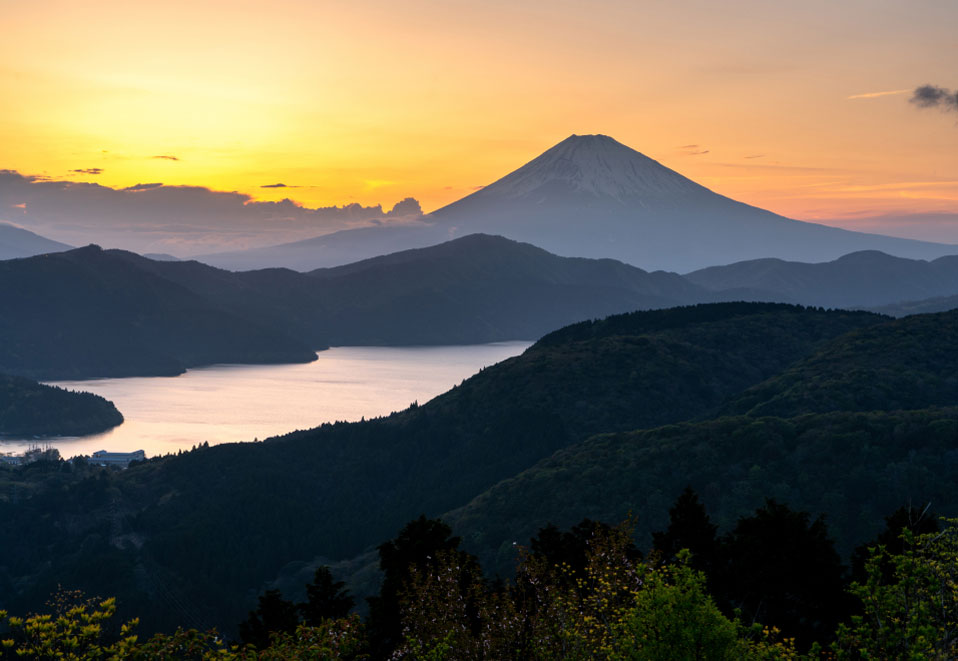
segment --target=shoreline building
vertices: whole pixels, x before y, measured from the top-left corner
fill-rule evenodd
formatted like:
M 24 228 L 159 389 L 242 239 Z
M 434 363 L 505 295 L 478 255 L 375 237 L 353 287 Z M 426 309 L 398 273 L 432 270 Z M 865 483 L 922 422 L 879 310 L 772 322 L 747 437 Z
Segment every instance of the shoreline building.
M 95 451 L 90 458 L 90 463 L 96 464 L 102 466 L 125 468 L 133 461 L 141 461 L 145 460 L 145 453 L 143 449 L 130 452 L 109 452 L 105 450 Z

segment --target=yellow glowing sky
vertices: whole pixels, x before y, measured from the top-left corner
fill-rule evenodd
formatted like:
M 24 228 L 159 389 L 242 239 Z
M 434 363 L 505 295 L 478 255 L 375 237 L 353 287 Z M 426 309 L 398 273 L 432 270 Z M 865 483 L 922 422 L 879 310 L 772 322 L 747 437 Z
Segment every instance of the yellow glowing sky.
M 918 108 L 907 102 L 910 90 L 923 83 L 958 87 L 958 4 L 952 0 L 707 1 L 639 2 L 398 0 L 357 2 L 163 0 L 82 2 L 0 0 L 0 168 L 119 187 L 154 181 L 240 191 L 268 201 L 288 196 L 308 206 L 355 203 L 391 205 L 405 196 L 417 197 L 427 211 L 438 208 L 505 174 L 572 133 L 606 133 L 725 195 L 796 218 L 848 219 L 885 213 L 958 212 L 958 113 Z M 279 181 L 300 189 L 262 189 Z M 70 171 L 100 167 L 99 176 Z

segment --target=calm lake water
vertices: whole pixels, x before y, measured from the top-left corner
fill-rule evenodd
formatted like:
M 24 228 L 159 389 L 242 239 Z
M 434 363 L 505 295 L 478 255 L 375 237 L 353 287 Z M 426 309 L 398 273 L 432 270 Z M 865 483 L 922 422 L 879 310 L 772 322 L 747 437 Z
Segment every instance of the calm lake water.
M 314 363 L 291 365 L 220 365 L 195 369 L 176 377 L 147 377 L 50 382 L 64 388 L 93 392 L 113 401 L 125 418 L 123 425 L 105 433 L 88 437 L 45 439 L 42 443 L 58 449 L 65 458 L 100 450 L 121 451 L 144 450 L 148 456 L 167 454 L 208 441 L 211 445 L 225 442 L 250 441 L 339 420 L 352 421 L 384 415 L 407 408 L 414 400 L 422 404 L 485 367 L 520 353 L 529 346 L 529 342 L 507 342 L 481 345 L 436 347 L 340 347 L 321 352 Z M 19 452 L 38 441 L 29 439 L 0 440 L 0 452 Z

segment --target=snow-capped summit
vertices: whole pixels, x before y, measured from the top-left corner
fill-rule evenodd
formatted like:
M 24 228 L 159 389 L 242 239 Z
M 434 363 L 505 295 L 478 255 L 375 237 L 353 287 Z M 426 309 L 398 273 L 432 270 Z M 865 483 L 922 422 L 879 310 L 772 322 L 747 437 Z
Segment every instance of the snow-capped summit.
M 497 235 L 532 244 L 561 256 L 617 259 L 647 270 L 693 271 L 705 267 L 767 257 L 804 262 L 830 261 L 853 251 L 875 250 L 902 257 L 927 259 L 958 253 L 958 247 L 861 233 L 789 219 L 731 199 L 714 192 L 605 135 L 572 135 L 511 173 L 476 192 L 430 214 L 414 226 L 384 226 L 347 230 L 276 248 L 262 249 L 255 255 L 255 266 L 293 265 L 294 260 L 284 261 L 281 255 L 297 255 L 294 268 L 315 268 L 334 265 L 405 249 L 423 247 L 474 233 Z M 230 262 L 213 262 L 229 268 Z M 248 260 L 242 268 L 254 268 Z
M 808 262 L 833 260 L 848 252 L 870 249 L 905 257 L 928 258 L 958 252 L 958 247 L 865 234 L 789 219 L 731 199 L 714 192 L 605 135 L 572 135 L 506 176 L 480 190 L 431 214 L 437 225 L 453 236 L 482 232 L 531 243 L 559 255 L 617 259 L 648 270 L 661 269 L 684 272 L 702 267 L 770 256 Z
M 505 198 L 532 195 L 559 186 L 567 190 L 611 197 L 621 201 L 673 195 L 699 194 L 708 190 L 689 179 L 606 135 L 573 135 L 559 143 L 525 165 L 475 194 L 477 198 L 496 196 Z

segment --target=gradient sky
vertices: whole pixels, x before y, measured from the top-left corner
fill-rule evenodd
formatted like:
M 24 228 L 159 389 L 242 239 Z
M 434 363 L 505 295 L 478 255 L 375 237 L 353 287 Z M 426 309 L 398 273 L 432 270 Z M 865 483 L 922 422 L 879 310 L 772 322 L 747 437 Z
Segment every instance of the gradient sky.
M 909 104 L 910 91 L 922 84 L 958 88 L 958 3 L 953 0 L 867 0 L 609 2 L 458 0 L 324 2 L 165 0 L 78 2 L 0 0 L 0 167 L 34 175 L 124 187 L 149 181 L 248 193 L 259 200 L 293 199 L 310 207 L 356 202 L 389 207 L 406 196 L 416 197 L 428 212 L 506 174 L 572 133 L 605 133 L 723 194 L 798 219 L 838 221 L 853 229 L 882 229 L 874 215 L 937 214 L 958 243 L 958 112 Z

